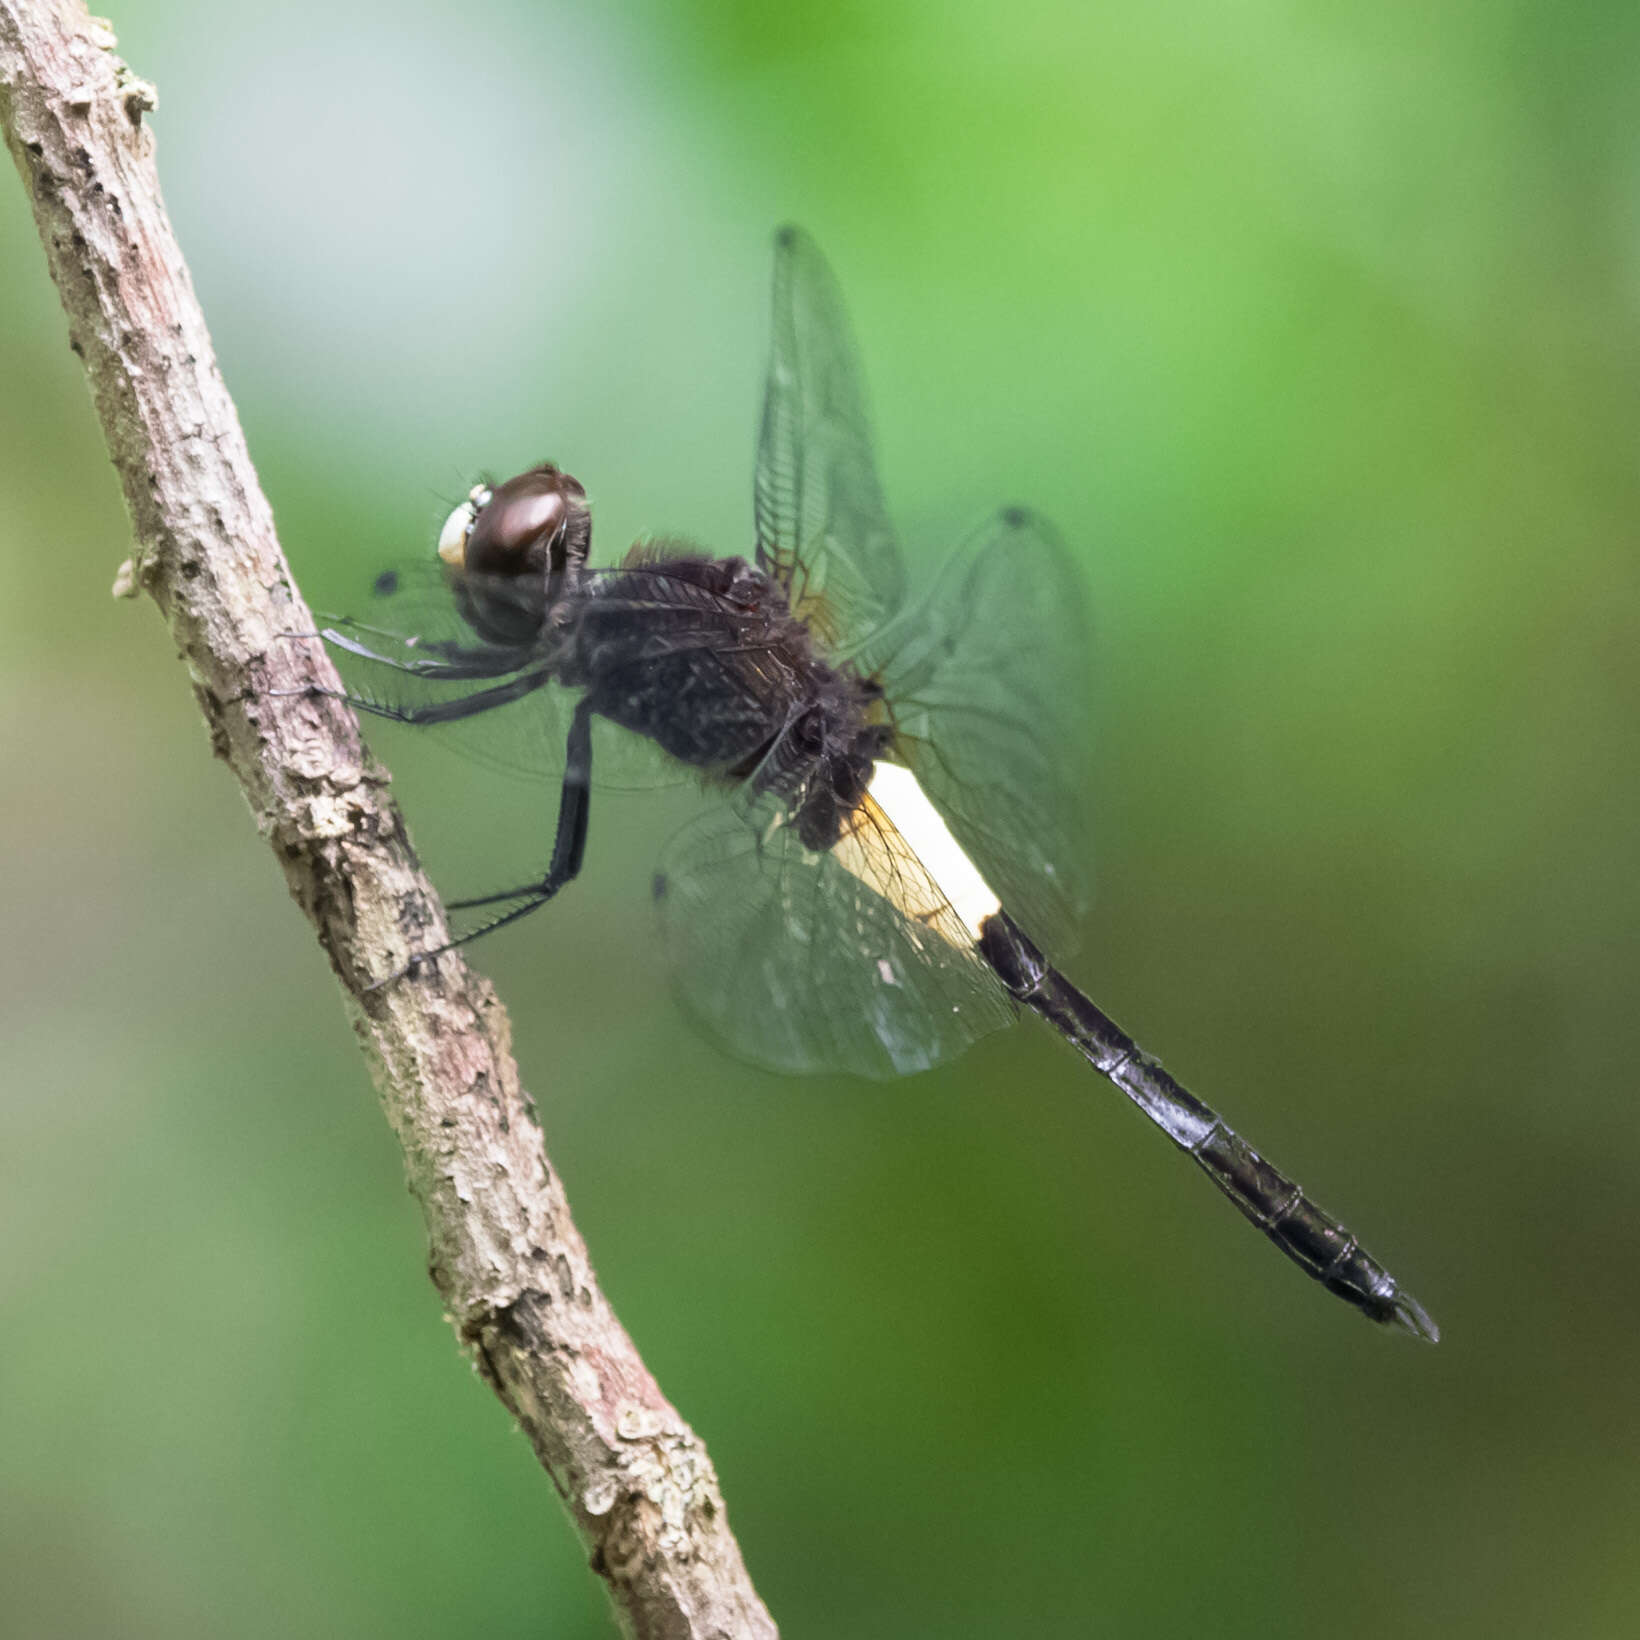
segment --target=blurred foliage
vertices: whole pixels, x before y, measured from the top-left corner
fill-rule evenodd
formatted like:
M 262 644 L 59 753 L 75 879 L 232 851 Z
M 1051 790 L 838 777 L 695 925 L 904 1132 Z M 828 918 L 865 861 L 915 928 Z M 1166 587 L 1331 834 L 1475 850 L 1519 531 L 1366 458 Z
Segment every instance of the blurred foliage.
M 872 377 L 886 482 L 919 573 L 998 501 L 1030 500 L 1077 546 L 1098 614 L 1096 907 L 1078 972 L 1104 1006 L 1363 1232 L 1447 1329 L 1433 1353 L 1376 1333 L 1287 1268 L 1108 1090 L 1028 1026 L 901 1086 L 780 1082 L 719 1059 L 676 1016 L 650 935 L 644 885 L 675 800 L 599 799 L 588 877 L 552 909 L 486 946 L 557 1161 L 610 1292 L 670 1394 L 710 1443 L 757 1583 L 789 1635 L 1632 1635 L 1640 1623 L 1635 1118 L 1636 819 L 1640 11 L 1617 3 L 986 5 L 231 7 L 153 0 L 115 20 L 132 66 L 161 86 L 155 127 L 167 194 L 292 560 L 315 604 L 343 605 L 379 563 L 419 549 L 474 474 L 554 455 L 589 485 L 605 556 L 650 529 L 744 550 L 770 228 L 802 220 L 838 266 Z M 0 464 L 7 889 L 0 1212 L 0 1611 L 18 1636 L 609 1634 L 603 1599 L 524 1444 L 458 1358 L 421 1268 L 419 1226 L 325 970 L 207 742 L 153 610 L 107 597 L 127 526 L 19 188 L 0 187 Z M 547 797 L 380 737 L 427 855 L 452 891 L 494 886 L 494 856 L 546 833 Z

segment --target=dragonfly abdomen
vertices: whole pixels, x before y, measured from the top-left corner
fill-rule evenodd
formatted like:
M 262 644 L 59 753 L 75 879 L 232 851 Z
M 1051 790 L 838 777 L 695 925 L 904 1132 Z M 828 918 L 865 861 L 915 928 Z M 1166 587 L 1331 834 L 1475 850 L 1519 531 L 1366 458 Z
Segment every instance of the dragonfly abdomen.
M 1434 1343 L 1439 1329 L 1411 1296 L 1401 1292 L 1395 1278 L 1361 1246 L 1359 1238 L 1307 1196 L 1295 1182 L 1263 1158 L 1220 1119 L 1208 1135 L 1189 1152 L 1233 1203 L 1289 1257 L 1330 1291 L 1358 1307 L 1373 1320 L 1394 1325 Z
M 1434 1321 L 1342 1224 L 1306 1197 L 1290 1178 L 1264 1159 L 1213 1110 L 1186 1090 L 1053 966 L 1003 911 L 984 922 L 979 948 L 1010 993 L 1052 1025 L 1202 1167 L 1245 1216 L 1312 1277 L 1371 1318 L 1434 1343 L 1440 1334 Z

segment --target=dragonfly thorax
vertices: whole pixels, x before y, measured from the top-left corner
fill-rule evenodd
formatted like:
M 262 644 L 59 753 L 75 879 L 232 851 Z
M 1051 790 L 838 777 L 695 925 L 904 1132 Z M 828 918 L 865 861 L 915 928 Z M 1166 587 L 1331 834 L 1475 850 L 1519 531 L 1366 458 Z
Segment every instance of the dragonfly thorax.
M 874 732 L 869 747 L 857 748 L 871 696 L 867 685 L 823 658 L 807 625 L 792 614 L 783 586 L 743 558 L 713 558 L 667 542 L 638 549 L 619 570 L 591 571 L 566 586 L 554 614 L 563 624 L 547 645 L 558 682 L 584 691 L 590 711 L 660 745 L 670 755 L 708 775 L 779 791 L 797 803 L 818 780 L 842 793 L 860 789 L 881 743 Z

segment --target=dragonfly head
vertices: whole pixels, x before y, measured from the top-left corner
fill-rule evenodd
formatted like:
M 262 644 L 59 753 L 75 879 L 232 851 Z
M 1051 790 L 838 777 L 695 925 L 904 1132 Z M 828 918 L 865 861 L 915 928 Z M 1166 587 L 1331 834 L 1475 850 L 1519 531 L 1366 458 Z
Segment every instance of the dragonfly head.
M 440 532 L 437 549 L 467 619 L 488 638 L 511 643 L 528 642 L 539 630 L 564 581 L 584 564 L 590 545 L 591 517 L 583 486 L 571 476 L 547 462 L 497 486 L 478 485 L 449 516 Z

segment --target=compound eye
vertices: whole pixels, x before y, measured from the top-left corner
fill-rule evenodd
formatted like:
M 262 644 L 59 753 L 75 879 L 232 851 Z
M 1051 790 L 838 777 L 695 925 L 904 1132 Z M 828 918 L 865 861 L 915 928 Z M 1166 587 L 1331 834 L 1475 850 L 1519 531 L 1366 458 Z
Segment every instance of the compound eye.
M 450 513 L 440 531 L 437 543 L 437 553 L 441 560 L 452 569 L 464 568 L 467 543 L 479 513 L 491 501 L 491 492 L 488 486 L 481 484 L 474 487 L 467 498 Z
M 540 467 L 498 486 L 480 507 L 467 536 L 460 567 L 470 575 L 510 578 L 547 574 L 565 531 L 574 501 L 567 488 L 575 482 L 554 469 Z
M 483 544 L 487 561 L 482 567 L 505 573 L 510 561 L 518 559 L 533 545 L 556 534 L 562 527 L 567 508 L 563 494 L 553 490 L 530 490 L 497 497 L 483 514 Z

